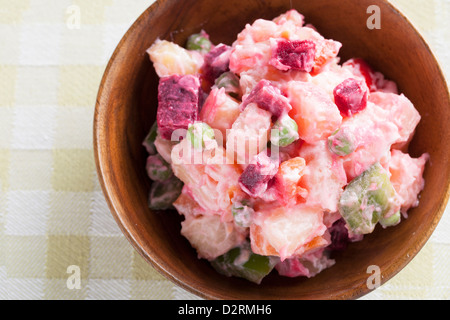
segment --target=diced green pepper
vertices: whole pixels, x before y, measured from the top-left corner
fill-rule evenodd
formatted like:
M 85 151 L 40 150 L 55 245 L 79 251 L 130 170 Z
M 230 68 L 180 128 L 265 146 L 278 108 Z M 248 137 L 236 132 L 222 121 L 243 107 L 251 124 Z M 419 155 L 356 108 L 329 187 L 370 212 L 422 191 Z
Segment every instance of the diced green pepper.
M 376 163 L 350 182 L 342 193 L 339 203 L 339 211 L 353 234 L 358 235 L 371 233 L 380 219 L 390 212 L 395 196 L 395 191 L 390 181 L 388 173 L 379 163 Z
M 157 152 L 154 142 L 155 142 L 157 135 L 158 131 L 157 133 L 158 128 L 157 126 L 157 122 L 155 121 L 146 137 L 143 142 L 143 145 L 146 149 L 149 154 L 152 155 L 156 154 Z
M 162 157 L 161 155 L 157 154 L 153 155 L 150 155 L 147 160 L 146 167 L 147 173 L 150 179 L 154 181 L 159 181 L 161 182 L 166 180 L 170 178 L 173 174 L 172 168 L 171 168 L 170 164 L 165 161 Z
M 399 210 L 398 212 L 387 218 L 384 217 L 380 219 L 379 223 L 384 227 L 388 227 L 397 225 L 400 222 L 401 218 L 401 214 Z
M 289 145 L 295 141 L 299 139 L 298 126 L 296 122 L 286 114 L 278 119 L 273 126 L 272 130 L 271 139 L 270 138 L 271 143 L 280 147 L 285 147 Z
M 241 200 L 243 201 L 237 201 L 232 203 L 231 211 L 233 215 L 234 221 L 237 225 L 245 228 L 250 226 L 252 217 L 250 216 L 253 214 L 254 210 L 246 200 Z
M 353 136 L 345 130 L 339 129 L 328 138 L 328 147 L 330 151 L 338 156 L 345 156 L 355 151 L 356 147 Z
M 261 283 L 262 279 L 270 273 L 279 260 L 276 257 L 264 256 L 252 253 L 250 248 L 250 244 L 247 243 L 239 247 L 235 247 L 223 255 L 210 262 L 217 272 L 230 277 L 232 276 L 244 278 L 257 284 Z
M 208 36 L 205 32 L 201 32 L 199 33 L 193 34 L 189 37 L 187 41 L 186 48 L 189 50 L 198 51 L 201 53 L 207 53 L 211 50 L 212 44 Z
M 214 130 L 207 124 L 203 122 L 195 122 L 194 124 L 190 124 L 187 131 L 186 137 L 191 144 L 195 149 L 201 149 L 205 147 L 208 143 L 213 141 L 215 137 Z
M 155 210 L 166 210 L 172 208 L 172 204 L 174 203 L 181 193 L 183 186 L 183 182 L 174 176 L 171 177 L 171 178 L 163 182 L 159 181 L 153 181 L 151 186 L 149 198 L 149 208 Z

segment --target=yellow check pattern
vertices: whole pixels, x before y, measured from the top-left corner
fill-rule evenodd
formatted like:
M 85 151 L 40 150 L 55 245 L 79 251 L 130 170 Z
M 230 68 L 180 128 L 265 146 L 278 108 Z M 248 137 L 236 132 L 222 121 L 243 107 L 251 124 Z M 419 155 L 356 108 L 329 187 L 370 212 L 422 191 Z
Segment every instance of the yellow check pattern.
M 148 0 L 0 0 L 0 279 L 0 299 L 195 299 L 196 297 L 168 281 L 144 261 L 123 236 L 112 218 L 100 188 L 95 170 L 92 141 L 92 124 L 97 90 L 108 60 L 119 40 L 131 24 L 153 1 Z M 363 299 L 450 299 L 450 235 L 449 206 L 447 211 L 433 236 L 416 258 L 394 278 Z M 394 0 L 395 4 L 405 13 L 424 35 L 441 61 L 444 70 L 449 76 L 450 0 Z M 78 266 L 80 285 L 73 289 L 69 284 L 72 274 L 67 272 L 69 266 Z

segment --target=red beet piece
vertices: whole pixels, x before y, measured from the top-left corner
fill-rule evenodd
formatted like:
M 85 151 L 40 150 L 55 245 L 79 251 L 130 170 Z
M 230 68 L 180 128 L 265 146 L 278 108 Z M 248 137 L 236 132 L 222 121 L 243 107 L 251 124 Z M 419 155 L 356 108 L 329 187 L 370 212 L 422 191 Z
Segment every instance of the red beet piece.
M 360 58 L 353 58 L 344 63 L 343 66 L 347 66 L 348 65 L 352 67 L 358 71 L 364 78 L 367 86 L 371 92 L 376 91 L 377 89 L 375 75 L 375 73 L 368 63 L 364 60 Z
M 239 178 L 239 182 L 241 189 L 249 195 L 253 197 L 259 197 L 267 190 L 269 181 L 274 177 L 278 170 L 279 163 L 278 160 L 273 159 L 269 157 L 263 152 L 255 156 L 253 163 L 249 164 L 243 172 Z
M 256 103 L 258 106 L 260 108 L 270 112 L 274 118 L 278 118 L 283 114 L 289 112 L 292 108 L 287 97 L 283 96 L 280 90 L 276 86 L 271 85 L 270 81 L 263 79 L 256 85 L 244 101 L 242 105 L 242 110 L 250 103 Z
M 339 109 L 343 117 L 349 117 L 358 112 L 364 109 L 367 105 L 368 95 L 367 88 L 363 86 L 362 82 L 357 80 L 353 78 L 349 78 L 344 81 L 333 90 L 335 103 Z
M 188 129 L 188 125 L 197 120 L 199 109 L 200 81 L 198 77 L 191 75 L 174 75 L 166 77 L 160 79 L 158 90 L 158 100 L 157 121 L 159 132 L 162 138 L 170 140 L 173 131 L 177 129 Z
M 314 42 L 310 40 L 297 41 L 283 40 L 279 40 L 275 49 L 270 63 L 278 69 L 283 71 L 287 71 L 291 69 L 298 70 L 306 72 L 311 72 L 314 66 L 316 50 L 316 46 Z
M 204 56 L 204 63 L 201 68 L 204 79 L 209 82 L 210 85 L 214 84 L 215 80 L 223 73 L 229 70 L 229 64 L 231 51 L 231 47 L 224 44 L 220 44 L 216 46 Z
M 342 219 L 335 221 L 334 223 L 329 229 L 329 230 L 331 237 L 331 243 L 328 247 L 329 250 L 334 251 L 342 251 L 346 249 L 348 244 L 350 240 L 349 239 L 348 230 L 347 230 L 345 221 Z

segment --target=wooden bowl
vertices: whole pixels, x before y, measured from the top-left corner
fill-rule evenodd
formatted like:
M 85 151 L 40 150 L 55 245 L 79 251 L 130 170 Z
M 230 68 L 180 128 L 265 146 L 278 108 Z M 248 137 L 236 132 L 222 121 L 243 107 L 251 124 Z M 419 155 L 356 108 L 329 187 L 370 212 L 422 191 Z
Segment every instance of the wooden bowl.
M 370 265 L 380 266 L 382 284 L 399 272 L 418 252 L 433 232 L 445 208 L 449 196 L 450 174 L 450 125 L 450 99 L 445 79 L 429 47 L 407 19 L 385 0 L 318 0 L 314 1 L 262 0 L 229 0 L 222 2 L 211 0 L 163 0 L 155 3 L 142 14 L 125 35 L 115 51 L 107 67 L 99 90 L 94 123 L 94 143 L 96 162 L 100 182 L 113 215 L 125 235 L 140 254 L 160 272 L 180 286 L 201 297 L 209 299 L 353 299 L 368 293 L 367 280 L 371 274 L 367 272 Z M 204 29 L 210 34 L 213 42 L 231 44 L 238 32 L 258 18 L 271 19 L 292 7 L 296 9 L 326 37 L 340 41 L 343 45 L 340 55 L 343 61 L 352 57 L 361 57 L 398 84 L 399 88 L 415 105 L 422 117 L 409 151 L 415 157 L 427 151 L 431 157 L 424 174 L 426 185 L 421 195 L 419 206 L 409 212 L 409 217 L 397 226 L 386 229 L 378 228 L 361 242 L 351 244 L 347 250 L 336 256 L 336 264 L 312 279 L 279 277 L 275 272 L 264 279 L 261 285 L 255 285 L 243 279 L 225 277 L 215 272 L 207 261 L 198 259 L 195 251 L 180 234 L 180 216 L 175 212 L 153 212 L 146 206 L 150 183 L 145 171 L 146 150 L 140 145 L 156 116 L 158 78 L 145 51 L 158 38 L 170 40 L 183 45 L 190 34 Z M 381 10 L 381 29 L 370 30 L 365 26 L 369 15 L 366 8 L 376 4 Z

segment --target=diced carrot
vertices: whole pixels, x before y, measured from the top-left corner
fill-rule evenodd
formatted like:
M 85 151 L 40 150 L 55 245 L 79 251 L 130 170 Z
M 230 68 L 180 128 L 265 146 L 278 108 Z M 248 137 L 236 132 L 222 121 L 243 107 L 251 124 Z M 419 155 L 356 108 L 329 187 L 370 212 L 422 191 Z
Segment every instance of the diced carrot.
M 267 240 L 263 237 L 262 232 L 262 228 L 256 224 L 252 224 L 250 228 L 250 238 L 252 239 L 251 243 L 252 249 L 253 252 L 257 254 L 269 256 L 277 256 L 279 255 L 276 249 L 267 242 Z
M 306 254 L 313 251 L 324 247 L 329 245 L 330 243 L 329 234 L 328 236 L 328 240 L 325 235 L 323 236 L 317 236 L 314 238 L 308 243 L 298 249 L 297 250 L 295 254 L 299 256 Z
M 341 43 L 331 40 L 326 40 L 316 43 L 317 47 L 315 48 L 317 49 L 315 63 L 311 74 L 315 75 L 315 74 L 319 73 L 321 69 L 327 62 L 336 57 L 341 47 Z
M 300 180 L 303 175 L 306 164 L 304 159 L 300 157 L 295 157 L 281 163 L 278 171 L 275 177 L 275 188 L 277 188 L 279 199 L 279 201 L 285 205 L 291 203 L 295 204 L 302 201 L 306 196 L 308 190 L 299 185 Z

